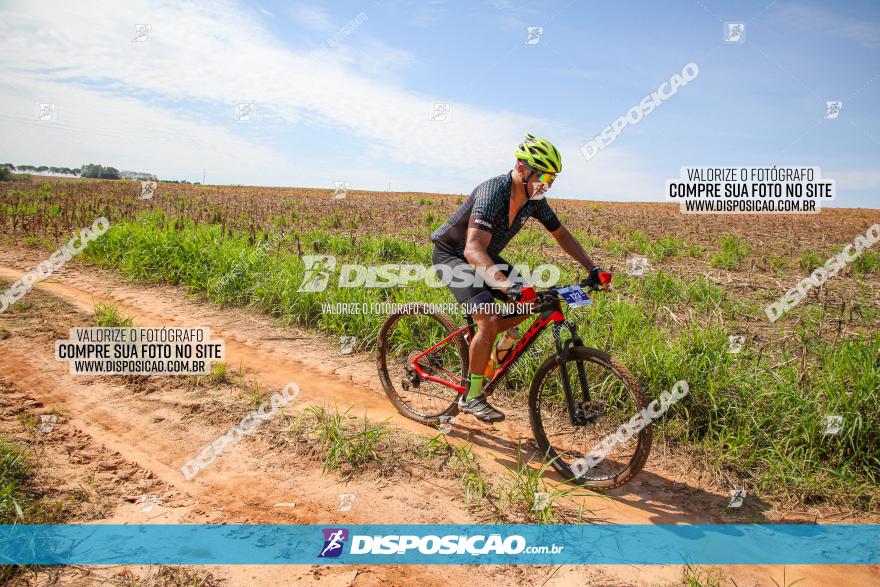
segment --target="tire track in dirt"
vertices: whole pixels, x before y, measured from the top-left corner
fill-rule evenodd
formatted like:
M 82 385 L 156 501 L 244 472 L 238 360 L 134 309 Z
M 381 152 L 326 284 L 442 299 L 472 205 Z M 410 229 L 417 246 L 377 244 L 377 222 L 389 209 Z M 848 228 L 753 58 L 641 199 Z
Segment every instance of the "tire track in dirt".
M 409 420 L 397 413 L 380 388 L 373 359 L 340 357 L 326 339 L 297 335 L 290 337 L 290 330 L 281 330 L 259 316 L 235 314 L 231 311 L 218 309 L 207 303 L 182 299 L 180 292 L 170 293 L 164 288 L 109 284 L 106 277 L 82 274 L 66 268 L 66 275 L 40 283 L 37 287 L 65 301 L 81 311 L 90 313 L 96 303 L 112 303 L 125 314 L 134 317 L 137 326 L 209 326 L 214 339 L 224 339 L 227 365 L 245 364 L 250 374 L 272 390 L 280 389 L 293 380 L 299 385 L 301 392 L 297 402 L 352 408 L 352 413 L 360 416 L 365 413 L 373 420 L 389 420 L 397 428 L 423 435 L 432 433 L 432 429 Z M 666 498 L 683 492 L 687 484 L 644 472 L 625 488 L 609 492 L 619 499 L 611 500 L 598 496 L 584 503 L 597 521 L 612 523 L 719 522 L 718 504 L 728 502 L 723 496 L 713 496 L 694 489 L 689 496 L 693 506 L 698 499 L 709 499 L 702 511 L 714 511 L 711 515 L 688 514 L 682 505 L 667 506 Z M 516 439 L 531 440 L 527 425 L 517 426 L 513 417 L 500 430 L 471 421 L 457 426 L 449 440 L 473 442 L 475 452 L 498 473 L 516 466 Z M 196 453 L 181 451 L 176 444 L 170 454 L 181 460 L 172 467 L 178 468 Z M 12 279 L 20 278 L 20 271 L 0 265 L 0 278 Z M 631 506 L 625 498 L 635 486 L 643 489 Z M 659 495 L 656 503 L 644 497 L 657 489 L 666 490 L 670 495 Z M 186 444 L 195 452 L 212 439 L 198 444 Z M 65 365 L 57 362 L 56 369 Z
M 99 450 L 117 454 L 114 464 L 103 466 L 109 476 L 134 466 L 175 497 L 156 506 L 156 512 L 149 516 L 120 507 L 100 523 L 306 523 L 388 523 L 396 518 L 409 523 L 471 522 L 467 511 L 452 504 L 450 497 L 439 485 L 410 480 L 398 486 L 373 479 L 353 479 L 342 488 L 334 478 L 322 475 L 321 465 L 285 455 L 256 435 L 223 454 L 192 482 L 186 482 L 177 467 L 225 430 L 196 418 L 184 419 L 192 403 L 179 387 L 138 392 L 135 384 L 120 384 L 123 378 L 71 376 L 62 363 L 54 361 L 51 338 L 62 329 L 45 324 L 58 316 L 38 317 L 43 291 L 36 291 L 27 310 L 3 316 L 26 324 L 7 324 L 14 332 L 0 342 L 0 380 L 19 391 L 2 396 L 3 401 L 37 407 L 43 412 L 59 414 L 59 426 L 74 430 Z M 284 565 L 281 577 L 278 566 L 208 566 L 215 576 L 224 576 L 235 585 L 266 585 L 316 583 L 335 585 L 369 585 L 444 584 L 446 575 L 435 567 L 421 566 L 360 568 L 317 565 Z M 475 583 L 485 585 L 535 582 L 549 571 L 545 568 L 495 567 Z M 109 567 L 91 577 L 62 573 L 61 584 L 98 584 L 121 567 Z M 337 491 L 354 492 L 362 502 L 347 512 L 337 512 Z M 69 312 L 60 319 L 66 326 L 87 321 L 84 314 Z M 197 389 L 196 393 L 211 394 L 211 389 Z M 139 573 L 144 567 L 125 567 Z M 425 500 L 438 502 L 425 508 Z
M 360 357 L 343 357 L 328 361 L 334 354 L 332 345 L 318 337 L 275 327 L 269 320 L 238 309 L 231 311 L 186 299 L 181 289 L 147 287 L 121 284 L 110 276 L 65 268 L 64 273 L 36 287 L 88 313 L 97 302 L 113 303 L 124 313 L 132 316 L 137 326 L 209 326 L 213 337 L 225 339 L 228 365 L 245 364 L 251 374 L 271 389 L 278 389 L 295 380 L 301 388 L 300 402 L 354 406 L 354 414 L 365 413 L 374 420 L 390 419 L 394 426 L 423 434 L 431 430 L 399 416 L 384 396 L 376 379 L 374 361 Z M 135 397 L 115 406 L 119 399 L 131 395 L 100 381 L 85 382 L 66 373 L 66 365 L 55 361 L 45 348 L 14 348 L 0 342 L 0 370 L 30 390 L 40 390 L 40 400 L 77 414 L 71 421 L 82 428 L 102 432 L 100 439 L 126 458 L 154 472 L 161 479 L 204 501 L 215 503 L 224 513 L 239 514 L 251 521 L 279 521 L 271 506 L 286 480 L 283 475 L 250 472 L 270 454 L 240 445 L 233 454 L 225 455 L 200 474 L 194 483 L 182 484 L 179 466 L 217 436 L 213 430 L 195 428 L 169 435 L 169 427 L 158 427 L 150 421 L 150 400 Z M 601 521 L 617 523 L 687 523 L 721 521 L 718 514 L 690 514 L 683 505 L 691 499 L 712 504 L 726 499 L 650 473 L 650 465 L 634 482 L 618 491 L 617 500 L 602 499 L 599 507 L 593 499 L 586 506 L 601 513 Z M 510 426 L 506 431 L 514 434 L 500 440 L 491 429 L 474 426 L 468 439 L 476 443 L 475 452 L 499 468 L 513 464 L 513 440 L 518 432 Z M 737 579 L 759 584 L 769 576 L 780 576 L 779 567 L 736 568 Z M 834 576 L 830 567 L 799 567 L 798 578 L 809 575 L 809 584 L 831 584 Z M 654 567 L 636 572 L 632 579 L 653 584 L 678 576 L 667 568 Z M 395 571 L 395 577 L 419 578 L 428 583 L 442 582 L 443 573 L 425 573 L 411 567 Z M 11 280 L 19 278 L 23 270 L 0 265 L 0 277 Z M 877 579 L 876 569 L 846 568 L 853 576 Z M 290 520 L 302 523 L 325 521 L 317 512 Z M 551 583 L 580 574 L 575 567 L 554 575 Z M 368 570 L 375 580 L 386 574 L 380 567 Z M 612 567 L 612 576 L 633 575 Z M 357 522 L 371 523 L 361 512 Z M 668 496 L 682 492 L 675 500 Z M 384 521 L 382 515 L 372 523 Z

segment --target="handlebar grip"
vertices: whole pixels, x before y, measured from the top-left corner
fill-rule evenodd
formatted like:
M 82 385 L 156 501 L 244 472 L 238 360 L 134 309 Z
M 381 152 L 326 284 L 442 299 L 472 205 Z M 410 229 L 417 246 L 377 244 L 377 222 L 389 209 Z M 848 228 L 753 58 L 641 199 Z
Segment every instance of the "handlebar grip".
M 596 276 L 596 280 L 592 281 L 590 277 L 585 279 L 580 283 L 581 287 L 587 287 L 592 291 L 597 291 L 601 289 L 607 289 L 607 285 L 611 283 L 612 275 L 609 271 L 601 271 Z

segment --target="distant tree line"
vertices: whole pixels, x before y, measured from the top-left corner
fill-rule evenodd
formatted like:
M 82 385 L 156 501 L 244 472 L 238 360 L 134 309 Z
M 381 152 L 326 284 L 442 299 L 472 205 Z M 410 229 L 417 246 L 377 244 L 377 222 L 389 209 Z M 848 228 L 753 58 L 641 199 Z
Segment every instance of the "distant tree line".
M 96 164 L 89 164 L 83 165 L 79 168 L 58 167 L 52 166 L 16 165 L 9 163 L 0 164 L 0 177 L 4 180 L 10 179 L 10 172 L 25 173 L 31 172 L 42 173 L 46 172 L 69 175 L 86 178 L 109 179 L 113 180 L 120 179 L 158 179 L 154 174 L 128 171 L 120 171 L 113 167 Z
M 85 178 L 116 179 L 120 179 L 119 171 L 113 167 L 106 167 L 94 164 L 89 164 L 87 165 L 83 165 L 81 169 L 81 176 Z
M 0 165 L 0 167 L 4 168 L 10 171 L 25 172 L 35 172 L 39 173 L 48 172 L 80 176 L 81 172 L 80 168 L 57 167 L 51 166 L 44 166 L 22 165 L 16 166 L 10 163 L 5 163 Z

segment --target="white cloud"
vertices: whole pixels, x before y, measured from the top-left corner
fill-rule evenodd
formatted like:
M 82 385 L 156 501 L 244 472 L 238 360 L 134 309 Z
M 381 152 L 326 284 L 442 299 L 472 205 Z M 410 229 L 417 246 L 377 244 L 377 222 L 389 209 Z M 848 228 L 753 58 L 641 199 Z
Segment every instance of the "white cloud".
M 8 2 L 0 26 L 4 47 L 0 60 L 0 109 L 14 116 L 0 116 L 0 133 L 16 140 L 0 147 L 4 159 L 48 165 L 93 161 L 174 176 L 191 167 L 223 170 L 213 181 L 265 184 L 289 181 L 317 185 L 344 178 L 366 188 L 382 189 L 396 168 L 407 165 L 412 188 L 401 184 L 400 175 L 391 179 L 397 189 L 468 191 L 487 176 L 511 168 L 513 150 L 525 131 L 543 129 L 561 145 L 570 143 L 565 179 L 571 193 L 635 194 L 651 186 L 633 157 L 609 150 L 587 166 L 578 164 L 577 138 L 551 121 L 504 111 L 492 111 L 462 103 L 452 103 L 451 120 L 442 124 L 429 119 L 431 104 L 445 98 L 414 92 L 354 70 L 345 51 L 293 52 L 265 28 L 261 14 L 229 1 L 206 5 L 132 0 L 123 7 L 116 3 L 56 3 Z M 311 176 L 285 171 L 294 155 L 269 146 L 252 128 L 212 120 L 213 112 L 231 110 L 241 99 L 254 100 L 259 113 L 286 133 L 309 133 L 308 124 L 331 129 L 343 139 L 365 144 L 361 161 L 340 161 L 334 151 L 311 153 Z M 58 104 L 60 118 L 54 127 L 31 122 L 33 102 L 45 98 Z M 135 24 L 148 23 L 153 27 L 146 42 L 132 42 Z M 316 26 L 322 23 L 320 10 L 308 16 Z M 401 51 L 395 58 L 403 65 L 410 57 Z M 395 51 L 364 41 L 376 51 Z
M 793 4 L 787 4 L 779 8 L 779 15 L 785 20 L 805 28 L 854 41 L 867 48 L 875 48 L 880 47 L 880 24 L 868 20 L 864 18 L 854 18 L 841 15 L 832 10 L 828 10 L 817 7 Z
M 663 201 L 664 178 L 654 176 L 640 169 L 639 160 L 626 149 L 611 147 L 605 149 L 589 161 L 583 157 L 577 144 L 560 144 L 559 147 L 564 155 L 563 162 L 563 172 L 553 187 L 553 192 L 566 196 L 578 196 L 588 199 L 606 199 L 640 201 Z
M 407 15 L 406 23 L 413 27 L 422 28 L 427 28 L 433 26 L 441 17 L 445 11 L 445 4 L 443 0 L 420 0 L 416 2 L 408 2 L 398 3 L 396 9 Z
M 300 3 L 290 6 L 287 12 L 295 21 L 301 23 L 318 32 L 333 32 L 338 26 L 326 10 L 319 6 Z
M 174 117 L 164 110 L 150 106 L 132 98 L 105 96 L 99 93 L 37 80 L 5 80 L 0 81 L 0 100 L 5 112 L 0 118 L 0 134 L 11 139 L 0 148 L 4 158 L 16 163 L 56 165 L 75 167 L 87 163 L 111 164 L 118 168 L 160 173 L 161 177 L 172 179 L 200 177 L 203 168 L 209 168 L 214 181 L 237 182 L 237 174 L 254 175 L 276 175 L 275 171 L 287 163 L 284 157 L 254 141 L 239 137 L 223 127 L 205 125 Z M 31 96 L 55 105 L 56 120 L 38 121 L 34 102 L 25 98 Z
M 518 29 L 522 30 L 525 38 L 526 27 L 530 26 L 543 26 L 544 22 L 555 17 L 554 10 L 547 10 L 548 7 L 534 7 L 527 2 L 514 3 L 509 0 L 486 0 L 486 3 L 498 11 L 492 18 L 503 27 L 509 30 L 514 30 Z
M 831 170 L 827 171 L 823 170 L 823 177 L 836 180 L 837 189 L 857 190 L 880 189 L 880 171 L 870 170 L 842 171 L 838 172 Z

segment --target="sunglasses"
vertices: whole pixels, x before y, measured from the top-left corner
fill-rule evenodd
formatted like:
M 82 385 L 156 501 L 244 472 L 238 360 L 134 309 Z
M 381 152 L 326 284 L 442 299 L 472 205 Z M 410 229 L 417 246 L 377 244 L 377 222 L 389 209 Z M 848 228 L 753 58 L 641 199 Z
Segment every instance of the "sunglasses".
M 539 182 L 540 182 L 548 187 L 550 187 L 556 178 L 556 174 L 552 173 L 540 173 L 537 178 Z
M 525 165 L 526 168 L 531 172 L 527 179 L 530 179 L 533 174 L 537 174 L 537 178 L 539 182 L 545 185 L 549 188 L 552 184 L 556 178 L 556 174 L 552 173 L 542 172 Z

